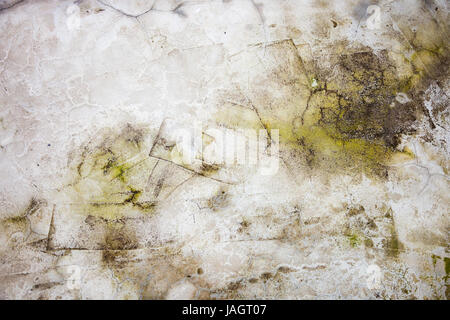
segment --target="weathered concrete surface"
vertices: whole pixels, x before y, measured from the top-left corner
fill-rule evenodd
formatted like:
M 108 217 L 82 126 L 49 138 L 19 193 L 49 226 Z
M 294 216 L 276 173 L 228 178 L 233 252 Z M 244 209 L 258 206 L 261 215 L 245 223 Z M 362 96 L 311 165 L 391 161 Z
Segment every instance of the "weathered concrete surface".
M 449 295 L 449 138 L 448 9 L 446 1 L 280 1 L 274 0 L 154 1 L 24 1 L 0 1 L 0 299 L 219 299 L 228 298 L 313 299 L 447 299 Z M 225 150 L 236 150 L 237 140 L 251 137 L 260 130 L 266 138 L 252 153 L 250 146 L 245 161 L 219 162 L 213 147 L 219 144 L 218 130 L 237 139 L 224 141 Z M 194 139 L 183 145 L 179 139 L 192 134 Z M 192 150 L 193 162 L 184 158 Z

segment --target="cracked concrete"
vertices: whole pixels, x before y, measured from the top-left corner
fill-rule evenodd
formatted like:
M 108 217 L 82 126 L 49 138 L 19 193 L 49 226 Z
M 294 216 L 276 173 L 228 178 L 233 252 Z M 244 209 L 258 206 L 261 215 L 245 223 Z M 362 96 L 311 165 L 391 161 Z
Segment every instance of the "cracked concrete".
M 0 259 L 0 299 L 448 299 L 449 243 L 449 146 L 448 5 L 443 1 L 361 1 L 191 0 L 151 0 L 5 1 L 0 1 Z M 379 8 L 368 12 L 369 3 Z

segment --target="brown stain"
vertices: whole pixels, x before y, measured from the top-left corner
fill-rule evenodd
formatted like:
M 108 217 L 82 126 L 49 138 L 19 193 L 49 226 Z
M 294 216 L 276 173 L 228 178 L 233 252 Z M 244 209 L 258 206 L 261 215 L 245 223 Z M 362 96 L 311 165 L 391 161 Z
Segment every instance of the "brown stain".
M 157 250 L 141 249 L 130 249 L 126 250 L 122 249 L 115 250 L 107 249 L 101 250 L 101 266 L 105 269 L 111 271 L 118 280 L 129 287 L 132 293 L 139 296 L 139 299 L 148 300 L 155 300 L 164 299 L 171 288 L 181 281 L 188 281 L 198 289 L 194 299 L 209 299 L 209 285 L 203 278 L 204 270 L 199 266 L 199 262 L 193 258 L 182 254 L 178 246 L 167 245 Z
M 240 223 L 240 225 L 238 229 L 239 234 L 240 233 L 247 232 L 248 229 L 251 224 L 247 219 L 243 219 Z
M 230 196 L 224 187 L 221 187 L 212 197 L 207 200 L 207 206 L 213 211 L 218 211 L 225 208 L 229 205 L 230 201 Z
M 294 272 L 295 270 L 289 267 L 285 266 L 280 266 L 277 271 L 283 273 L 287 273 Z
M 242 299 L 248 296 L 248 292 L 253 292 L 256 286 L 263 286 L 275 291 L 281 293 L 285 285 L 285 278 L 289 273 L 297 271 L 287 266 L 280 266 L 274 271 L 265 271 L 253 276 L 245 277 L 241 277 L 229 282 L 226 286 L 212 290 L 211 293 L 220 298 L 218 299 Z M 275 285 L 275 288 L 271 287 Z
M 137 249 L 139 246 L 139 242 L 136 236 L 131 228 L 126 228 L 126 220 L 122 219 L 114 221 L 108 221 L 107 226 L 107 230 L 104 239 L 104 249 L 111 250 L 128 250 Z

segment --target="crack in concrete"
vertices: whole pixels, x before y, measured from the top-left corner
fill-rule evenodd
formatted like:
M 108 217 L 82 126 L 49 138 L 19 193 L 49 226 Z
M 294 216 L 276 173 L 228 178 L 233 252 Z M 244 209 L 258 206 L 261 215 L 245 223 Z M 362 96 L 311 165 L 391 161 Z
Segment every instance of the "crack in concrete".
M 11 4 L 4 7 L 0 5 L 0 12 L 4 11 L 5 10 L 10 9 L 21 3 L 25 1 L 26 0 L 20 0 L 16 1 Z
M 208 176 L 202 173 L 186 167 L 176 163 L 170 160 L 155 156 L 151 155 L 149 155 L 149 157 L 164 161 L 172 164 L 178 167 L 195 174 L 196 175 L 201 176 L 205 178 L 209 179 L 225 184 L 232 185 L 236 185 L 236 183 L 226 181 Z
M 127 13 L 120 9 L 113 6 L 113 5 L 106 3 L 102 0 L 98 0 L 96 1 L 102 4 L 102 5 L 114 10 L 115 11 L 125 16 L 133 18 L 137 18 L 153 10 L 154 4 L 153 2 L 152 6 L 149 9 L 139 14 L 135 15 Z
M 106 3 L 102 0 L 95 0 L 104 6 L 109 8 L 127 17 L 134 18 L 138 18 L 150 12 L 150 11 L 166 13 L 173 13 L 185 17 L 185 14 L 181 11 L 180 10 L 185 4 L 186 6 L 186 2 L 182 2 L 180 3 L 172 9 L 170 10 L 164 10 L 156 9 L 154 8 L 156 1 L 154 1 L 150 8 L 141 13 L 137 14 L 131 14 L 124 11 L 108 3 Z

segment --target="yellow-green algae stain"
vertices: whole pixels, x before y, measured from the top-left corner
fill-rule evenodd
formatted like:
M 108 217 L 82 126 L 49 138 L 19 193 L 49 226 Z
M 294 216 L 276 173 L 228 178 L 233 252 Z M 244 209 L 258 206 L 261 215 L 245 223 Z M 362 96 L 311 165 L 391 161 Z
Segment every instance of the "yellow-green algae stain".
M 263 128 L 269 130 L 279 130 L 281 157 L 289 163 L 306 165 L 311 168 L 334 172 L 338 172 L 342 170 L 361 171 L 374 177 L 384 177 L 387 173 L 386 167 L 393 161 L 402 161 L 414 159 L 414 155 L 409 149 L 397 150 L 401 135 L 414 133 L 413 123 L 424 111 L 419 95 L 430 78 L 430 74 L 413 69 L 400 75 L 398 61 L 393 62 L 387 51 L 374 52 L 367 48 L 363 51 L 338 54 L 332 73 L 328 70 L 317 70 L 317 74 L 307 76 L 301 59 L 289 41 L 275 43 L 267 47 L 268 55 L 273 54 L 277 59 L 278 65 L 266 75 L 262 76 L 252 88 L 250 98 L 246 100 L 247 109 L 228 104 L 223 104 L 216 116 L 216 122 L 235 129 L 246 128 Z M 439 64 L 447 64 L 447 53 L 437 48 L 440 57 L 428 62 L 427 70 L 435 70 Z M 400 103 L 395 97 L 400 93 L 411 97 L 408 101 Z M 415 60 L 414 55 L 412 59 L 400 62 L 410 66 Z M 249 117 L 249 111 L 254 111 L 254 118 Z M 428 54 L 420 51 L 421 56 Z M 246 110 L 239 113 L 240 108 Z
M 358 235 L 354 234 L 350 234 L 346 237 L 348 237 L 349 243 L 351 247 L 357 247 L 361 244 L 361 240 L 359 239 Z
M 159 194 L 163 185 L 164 181 L 160 180 L 155 184 L 150 182 L 151 175 L 159 162 L 165 163 L 170 162 L 174 165 L 201 176 L 209 177 L 215 174 L 220 168 L 203 162 L 197 170 L 186 165 L 181 161 L 182 157 L 173 146 L 164 145 L 164 138 L 154 138 L 147 129 L 128 124 L 117 129 L 105 129 L 82 147 L 80 154 L 74 154 L 67 185 L 57 195 L 63 198 L 63 202 L 68 202 L 72 205 L 71 210 L 76 214 L 103 219 L 102 223 L 119 221 L 125 218 L 137 218 L 143 215 L 152 215 L 155 211 Z M 154 148 L 163 148 L 164 152 L 160 158 L 149 153 Z
M 154 210 L 156 202 L 150 195 L 144 192 L 149 174 L 157 160 L 148 157 L 148 146 L 143 143 L 147 133 L 144 129 L 138 129 L 128 125 L 117 133 L 109 132 L 102 134 L 96 142 L 89 143 L 84 147 L 74 174 L 73 182 L 68 185 L 63 191 L 64 196 L 70 198 L 72 203 L 77 207 L 76 212 L 88 216 L 105 219 L 110 222 L 123 218 L 151 214 Z

